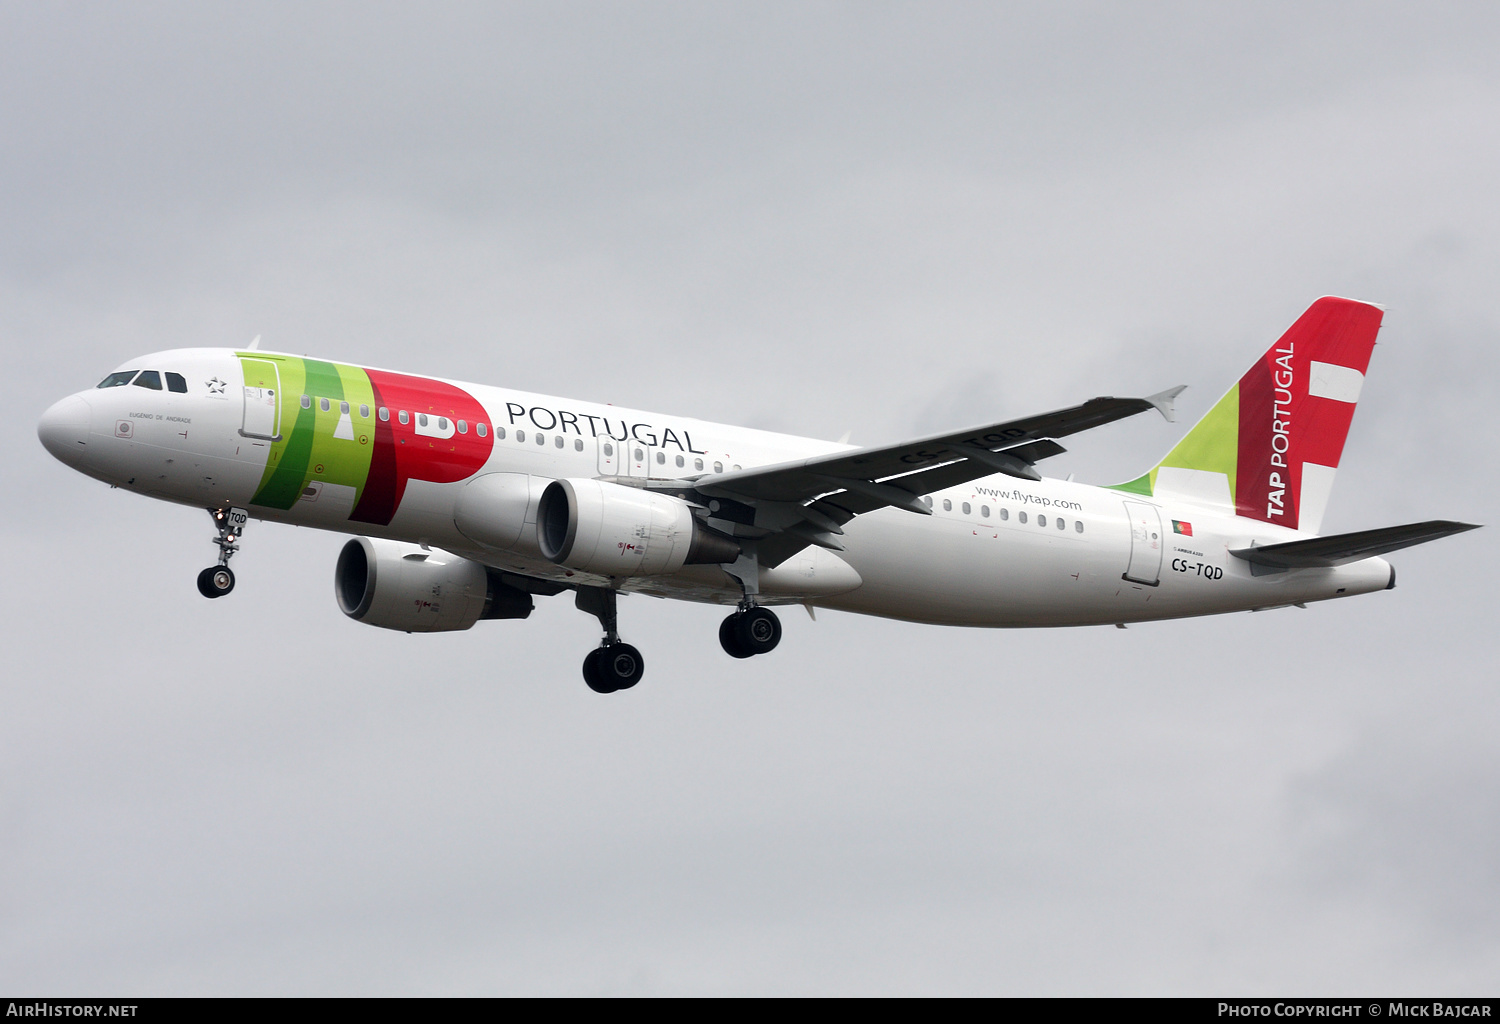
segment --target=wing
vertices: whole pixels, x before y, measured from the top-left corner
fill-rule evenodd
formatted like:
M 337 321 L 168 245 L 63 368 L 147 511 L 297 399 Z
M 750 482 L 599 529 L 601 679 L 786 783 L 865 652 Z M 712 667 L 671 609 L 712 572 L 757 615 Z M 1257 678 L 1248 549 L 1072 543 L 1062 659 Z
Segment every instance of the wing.
M 1253 564 L 1281 569 L 1337 566 L 1479 528 L 1475 525 L 1448 521 L 1430 521 L 1419 523 L 1240 549 L 1232 549 L 1230 553 Z
M 1039 480 L 1034 463 L 1065 451 L 1054 439 L 1157 408 L 1170 422 L 1173 400 L 1182 386 L 1145 398 L 1100 397 L 1067 409 L 876 448 L 864 448 L 696 479 L 692 485 L 699 494 L 720 501 L 719 518 L 736 524 L 735 535 L 760 539 L 760 560 L 773 566 L 811 543 L 840 551 L 841 526 L 857 515 L 890 506 L 921 514 L 932 514 L 919 496 L 999 472 L 1030 480 Z M 680 489 L 681 483 L 667 485 L 666 489 Z

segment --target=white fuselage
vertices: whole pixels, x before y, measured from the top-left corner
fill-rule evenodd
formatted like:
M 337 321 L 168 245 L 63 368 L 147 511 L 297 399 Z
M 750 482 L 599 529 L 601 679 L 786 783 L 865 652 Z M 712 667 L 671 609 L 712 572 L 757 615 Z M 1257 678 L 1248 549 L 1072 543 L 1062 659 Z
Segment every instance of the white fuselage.
M 1108 488 L 1045 479 L 1037 483 L 998 474 L 931 495 L 931 517 L 889 507 L 857 517 L 845 525 L 841 553 L 812 547 L 763 575 L 761 591 L 765 603 L 799 602 L 898 619 L 960 625 L 1012 627 L 1123 623 L 1302 603 L 1384 589 L 1392 577 L 1388 564 L 1377 557 L 1337 567 L 1257 573 L 1229 550 L 1305 536 L 1185 501 L 1177 505 Z M 177 373 L 189 383 L 186 393 L 129 386 L 82 391 L 49 409 L 39 433 L 57 457 L 96 479 L 154 497 L 204 508 L 242 507 L 259 519 L 427 544 L 509 571 L 572 583 L 608 583 L 621 589 L 730 605 L 740 600 L 740 586 L 718 566 L 688 566 L 675 574 L 610 580 L 590 578 L 545 560 L 529 535 L 507 550 L 477 542 L 458 527 L 454 514 L 466 487 L 486 474 L 522 474 L 541 481 L 563 478 L 684 479 L 847 450 L 848 445 L 485 386 L 443 382 L 466 391 L 481 407 L 494 443 L 485 462 L 464 479 L 444 483 L 411 478 L 388 523 L 351 521 L 352 489 L 311 484 L 288 509 L 252 503 L 267 472 L 268 442 L 244 434 L 249 415 L 239 355 L 229 350 L 193 349 L 153 354 L 125 365 Z M 356 408 L 338 435 L 357 445 L 363 423 Z

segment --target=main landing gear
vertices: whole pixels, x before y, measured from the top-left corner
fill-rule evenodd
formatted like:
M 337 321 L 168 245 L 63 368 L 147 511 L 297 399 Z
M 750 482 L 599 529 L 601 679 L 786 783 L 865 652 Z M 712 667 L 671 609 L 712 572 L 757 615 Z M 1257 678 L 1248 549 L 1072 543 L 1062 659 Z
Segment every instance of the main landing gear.
M 617 590 L 603 587 L 577 586 L 575 604 L 579 609 L 597 617 L 605 633 L 600 645 L 585 657 L 582 670 L 585 683 L 596 693 L 610 693 L 631 688 L 641 679 L 644 665 L 640 652 L 633 646 L 619 640 L 617 628 Z M 730 572 L 741 583 L 743 596 L 737 610 L 723 621 L 719 630 L 719 640 L 724 650 L 734 658 L 743 659 L 770 652 L 780 643 L 783 627 L 774 612 L 755 603 L 758 592 L 758 564 L 751 555 L 729 566 Z
M 219 547 L 220 553 L 217 565 L 202 570 L 197 577 L 197 586 L 201 594 L 208 598 L 219 598 L 233 591 L 235 583 L 234 573 L 228 567 L 229 558 L 240 548 L 236 542 L 242 533 L 248 517 L 244 509 L 209 509 L 209 514 L 213 517 L 218 534 L 213 542 Z
M 575 603 L 578 608 L 596 616 L 606 633 L 600 645 L 586 657 L 583 664 L 583 677 L 589 688 L 598 693 L 610 693 L 631 688 L 641 679 L 644 666 L 643 658 L 636 648 L 619 640 L 617 631 L 616 590 L 596 587 L 578 587 Z
M 737 610 L 723 621 L 719 630 L 719 638 L 722 648 L 732 657 L 742 659 L 768 653 L 778 645 L 782 634 L 782 628 L 778 618 L 772 611 L 757 604 L 760 570 L 758 556 L 753 544 L 746 543 L 740 557 L 733 563 L 724 566 L 726 573 L 739 582 L 743 594 Z
M 583 676 L 588 687 L 597 693 L 609 693 L 631 688 L 638 682 L 643 673 L 643 661 L 639 651 L 631 645 L 617 641 L 613 644 L 607 643 L 595 649 L 584 659 Z
M 771 610 L 763 607 L 742 605 L 740 609 L 722 621 L 719 631 L 719 640 L 726 653 L 739 660 L 770 652 L 778 645 L 782 634 L 782 628 L 778 618 Z

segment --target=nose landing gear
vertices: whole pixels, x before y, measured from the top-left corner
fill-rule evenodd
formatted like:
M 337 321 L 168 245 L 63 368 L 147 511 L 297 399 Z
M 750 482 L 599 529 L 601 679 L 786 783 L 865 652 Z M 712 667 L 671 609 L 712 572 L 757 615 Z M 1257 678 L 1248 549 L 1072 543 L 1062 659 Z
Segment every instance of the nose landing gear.
M 213 542 L 219 547 L 220 553 L 217 565 L 202 570 L 197 577 L 197 586 L 201 594 L 208 598 L 219 598 L 233 591 L 235 583 L 234 573 L 228 567 L 229 558 L 240 549 L 237 540 L 242 534 L 249 515 L 244 510 L 236 508 L 226 509 L 209 509 L 209 514 L 213 517 L 218 534 Z

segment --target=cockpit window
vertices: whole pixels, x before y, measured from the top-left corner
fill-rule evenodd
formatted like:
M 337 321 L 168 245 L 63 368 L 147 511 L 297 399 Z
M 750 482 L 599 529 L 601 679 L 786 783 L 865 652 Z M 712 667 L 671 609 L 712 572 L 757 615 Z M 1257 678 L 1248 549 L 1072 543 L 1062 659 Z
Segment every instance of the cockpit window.
M 162 385 L 159 372 L 152 370 L 145 370 L 140 373 L 133 382 L 134 385 L 158 391 L 162 389 Z
M 179 393 L 186 393 L 188 389 L 184 376 L 174 372 L 167 371 L 165 376 L 169 391 Z
M 112 373 L 102 380 L 96 387 L 101 389 L 123 386 L 129 383 L 133 377 L 137 374 L 138 370 L 129 370 L 127 371 L 120 371 Z

